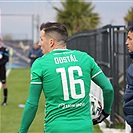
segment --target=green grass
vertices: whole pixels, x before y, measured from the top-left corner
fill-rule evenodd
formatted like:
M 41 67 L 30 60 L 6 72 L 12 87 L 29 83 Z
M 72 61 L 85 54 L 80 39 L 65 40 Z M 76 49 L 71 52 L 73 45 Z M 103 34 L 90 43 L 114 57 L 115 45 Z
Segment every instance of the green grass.
M 17 133 L 20 125 L 23 109 L 18 107 L 19 104 L 25 104 L 26 100 L 28 96 L 29 89 L 30 71 L 29 67 L 25 69 L 12 69 L 7 79 L 8 90 L 9 94 L 8 101 L 8 106 L 1 106 L 0 109 L 0 133 Z M 42 94 L 40 99 L 39 106 L 36 116 L 31 126 L 28 133 L 43 133 L 44 121 L 43 122 L 44 116 L 44 106 L 45 102 L 43 94 Z M 102 133 L 100 130 L 98 125 L 94 126 L 94 133 Z M 0 90 L 0 95 L 1 97 L 0 102 L 2 102 L 3 98 L 3 92 L 4 91 Z

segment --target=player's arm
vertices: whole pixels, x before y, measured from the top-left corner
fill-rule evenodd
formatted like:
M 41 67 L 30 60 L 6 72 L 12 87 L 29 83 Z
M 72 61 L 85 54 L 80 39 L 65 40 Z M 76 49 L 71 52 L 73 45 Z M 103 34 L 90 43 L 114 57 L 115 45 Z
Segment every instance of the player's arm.
M 114 91 L 112 85 L 101 69 L 94 60 L 93 58 L 90 59 L 91 63 L 91 80 L 95 83 L 102 89 L 103 93 L 104 110 L 105 113 L 110 114 L 113 101 L 114 97 Z
M 110 82 L 104 74 L 102 71 L 101 73 L 94 77 L 92 80 L 102 89 L 103 93 L 103 100 L 104 104 L 102 113 L 98 119 L 97 120 L 93 120 L 93 123 L 94 125 L 101 122 L 108 117 L 111 111 L 111 108 L 113 103 L 114 95 L 114 91 L 112 86 Z
M 30 92 L 27 100 L 25 106 L 24 111 L 22 116 L 22 120 L 20 128 L 19 133 L 27 133 L 28 130 L 36 114 L 36 112 L 38 108 L 38 104 L 41 92 L 42 92 L 42 85 L 40 84 L 34 85 L 36 84 L 31 84 L 30 87 Z
M 35 66 L 34 64 L 31 71 L 32 76 L 30 84 L 30 90 L 28 98 L 26 102 L 26 103 L 22 117 L 22 120 L 21 125 L 19 131 L 19 133 L 27 133 L 28 130 L 36 114 L 37 108 L 38 110 L 38 105 L 40 97 L 42 90 L 42 84 L 40 76 L 41 74 L 41 68 L 37 66 L 35 62 Z
M 111 83 L 110 83 L 109 79 L 105 76 L 103 72 L 101 72 L 101 73 L 97 75 L 97 76 L 92 79 L 102 90 L 103 91 L 103 95 L 104 109 L 105 113 L 110 114 L 113 101 L 114 97 L 114 90 Z
M 0 65 L 2 65 L 6 64 L 9 60 L 9 50 L 7 49 L 5 49 L 3 53 L 3 56 L 1 60 L 0 61 Z

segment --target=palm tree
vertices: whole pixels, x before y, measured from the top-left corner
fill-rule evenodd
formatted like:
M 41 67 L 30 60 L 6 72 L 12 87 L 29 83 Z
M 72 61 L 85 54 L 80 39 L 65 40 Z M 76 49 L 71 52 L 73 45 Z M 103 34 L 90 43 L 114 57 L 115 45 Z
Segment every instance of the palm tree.
M 62 23 L 65 24 L 68 30 L 69 35 L 71 35 L 78 32 L 86 30 L 89 30 L 96 29 L 99 23 L 100 23 L 100 19 L 99 14 L 93 12 L 94 7 L 91 2 L 84 2 L 84 0 L 82 0 L 82 3 L 81 0 L 66 0 L 66 2 L 61 2 L 61 3 L 63 7 L 63 9 L 59 9 L 56 7 L 53 8 L 57 11 L 57 21 Z
M 133 7 L 131 7 L 128 11 L 128 12 L 124 18 L 126 25 L 132 25 L 133 21 Z

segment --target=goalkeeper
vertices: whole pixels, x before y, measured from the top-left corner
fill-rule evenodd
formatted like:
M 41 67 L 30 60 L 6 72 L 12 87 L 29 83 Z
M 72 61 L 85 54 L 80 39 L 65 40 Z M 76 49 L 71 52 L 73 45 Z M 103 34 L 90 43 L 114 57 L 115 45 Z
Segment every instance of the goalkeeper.
M 39 44 L 43 52 L 44 56 L 40 57 L 41 58 L 36 59 L 32 66 L 31 71 L 30 92 L 25 106 L 19 131 L 19 133 L 27 133 L 29 128 L 33 121 L 37 111 L 38 107 L 39 99 L 42 92 L 43 92 L 45 97 L 46 103 L 45 110 L 46 114 L 44 120 L 45 121 L 44 128 L 44 133 L 93 133 L 93 125 L 101 122 L 110 114 L 114 96 L 114 91 L 112 86 L 110 82 L 104 74 L 93 58 L 86 53 L 75 50 L 70 50 L 66 48 L 66 43 L 68 36 L 67 29 L 63 24 L 55 22 L 49 22 L 45 24 L 41 24 L 40 29 L 40 40 Z M 104 105 L 103 111 L 101 115 L 97 120 L 93 121 L 92 120 L 90 112 L 90 104 L 89 97 L 91 80 L 92 80 L 103 89 Z

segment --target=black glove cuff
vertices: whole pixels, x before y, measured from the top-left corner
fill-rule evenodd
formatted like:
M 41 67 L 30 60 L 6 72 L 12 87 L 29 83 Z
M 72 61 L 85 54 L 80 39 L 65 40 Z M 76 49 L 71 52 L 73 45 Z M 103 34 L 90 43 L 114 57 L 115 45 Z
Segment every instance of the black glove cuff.
M 108 115 L 110 114 L 105 113 L 103 109 L 102 111 L 102 114 L 106 117 L 110 116 Z

